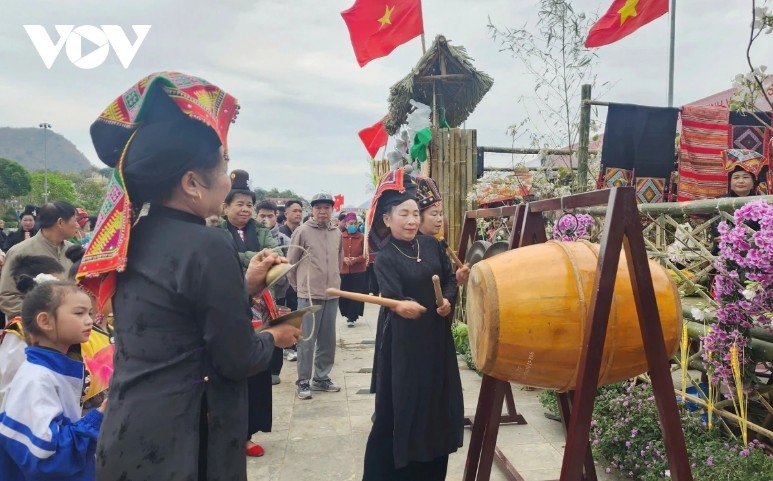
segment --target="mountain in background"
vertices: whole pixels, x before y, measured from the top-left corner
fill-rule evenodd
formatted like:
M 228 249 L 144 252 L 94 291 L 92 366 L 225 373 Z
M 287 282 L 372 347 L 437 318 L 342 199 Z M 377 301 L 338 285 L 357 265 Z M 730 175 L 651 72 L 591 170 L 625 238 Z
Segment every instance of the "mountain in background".
M 50 130 L 46 132 L 39 128 L 20 128 L 0 127 L 0 157 L 19 162 L 27 171 L 44 171 L 44 133 L 46 137 L 46 154 L 49 171 L 70 172 L 80 172 L 92 168 L 91 164 L 82 152 L 77 149 L 74 144 L 61 135 Z

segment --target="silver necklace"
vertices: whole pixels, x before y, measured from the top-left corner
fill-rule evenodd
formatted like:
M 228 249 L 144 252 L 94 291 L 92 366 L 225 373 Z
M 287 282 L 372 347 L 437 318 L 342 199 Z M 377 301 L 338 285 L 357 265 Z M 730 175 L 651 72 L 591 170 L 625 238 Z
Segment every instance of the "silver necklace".
M 395 248 L 395 249 L 405 257 L 411 259 L 416 260 L 417 263 L 419 263 L 423 260 L 420 257 L 420 245 L 418 241 L 416 241 L 416 245 L 417 255 L 415 256 L 410 256 L 406 254 L 396 245 L 392 242 L 390 242 Z

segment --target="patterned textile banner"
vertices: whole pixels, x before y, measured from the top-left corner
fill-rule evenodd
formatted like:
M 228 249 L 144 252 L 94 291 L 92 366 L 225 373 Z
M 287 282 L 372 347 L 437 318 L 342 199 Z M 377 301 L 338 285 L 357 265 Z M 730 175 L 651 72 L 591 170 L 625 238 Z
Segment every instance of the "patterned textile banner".
M 707 106 L 684 106 L 681 114 L 682 118 L 682 128 L 679 163 L 679 179 L 677 195 L 677 201 L 686 201 L 719 197 L 727 193 L 727 175 L 724 169 L 721 154 L 728 147 L 729 137 L 729 112 L 727 108 Z
M 637 203 L 656 203 L 663 202 L 664 198 L 666 178 L 641 177 L 636 179 L 636 193 Z
M 608 167 L 605 169 L 604 184 L 603 188 L 608 188 L 628 186 L 632 185 L 633 171 L 614 167 Z

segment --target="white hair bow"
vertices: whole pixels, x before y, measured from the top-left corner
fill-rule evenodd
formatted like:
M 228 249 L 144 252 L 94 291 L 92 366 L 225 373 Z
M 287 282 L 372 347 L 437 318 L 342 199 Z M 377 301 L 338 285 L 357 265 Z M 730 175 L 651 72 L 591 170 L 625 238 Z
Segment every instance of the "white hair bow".
M 42 273 L 35 276 L 34 280 L 36 284 L 41 284 L 47 282 L 55 281 L 59 281 L 59 279 L 51 274 Z

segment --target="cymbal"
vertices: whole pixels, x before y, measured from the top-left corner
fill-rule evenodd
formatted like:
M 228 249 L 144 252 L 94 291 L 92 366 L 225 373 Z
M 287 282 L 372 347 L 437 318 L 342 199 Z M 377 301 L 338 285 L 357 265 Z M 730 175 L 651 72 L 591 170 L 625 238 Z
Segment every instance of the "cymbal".
M 303 317 L 307 314 L 312 314 L 320 310 L 323 306 L 319 305 L 311 305 L 283 315 L 269 321 L 257 329 L 258 332 L 268 327 L 271 327 L 287 323 L 297 328 L 301 328 Z
M 472 243 L 471 247 L 469 248 L 465 259 L 468 264 L 472 266 L 483 258 L 486 252 L 491 245 L 492 244 L 486 241 L 479 240 Z
M 294 264 L 283 263 L 272 266 L 268 271 L 266 275 L 266 289 L 272 286 L 278 281 L 284 277 L 298 265 L 298 263 Z
M 509 250 L 509 241 L 498 241 L 488 246 L 482 259 L 487 259 L 494 256 Z

